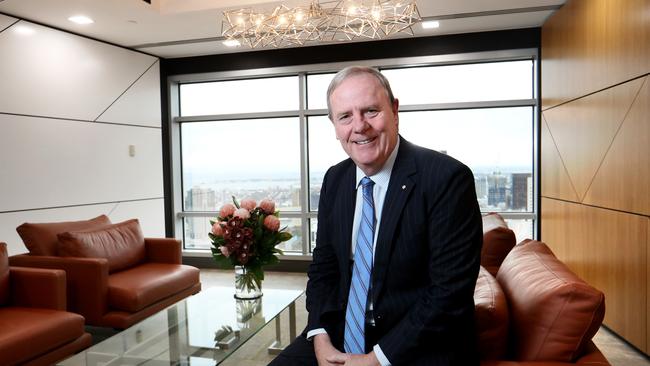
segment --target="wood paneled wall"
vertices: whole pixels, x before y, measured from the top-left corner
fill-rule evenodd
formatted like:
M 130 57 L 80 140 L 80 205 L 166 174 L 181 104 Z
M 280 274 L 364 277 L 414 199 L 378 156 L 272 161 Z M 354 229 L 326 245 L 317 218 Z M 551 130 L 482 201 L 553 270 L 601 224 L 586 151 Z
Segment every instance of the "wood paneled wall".
M 643 352 L 650 353 L 650 248 L 650 0 L 570 0 L 542 26 L 542 63 L 541 178 L 541 237 L 561 259 L 587 281 L 602 290 L 606 296 L 605 324 Z

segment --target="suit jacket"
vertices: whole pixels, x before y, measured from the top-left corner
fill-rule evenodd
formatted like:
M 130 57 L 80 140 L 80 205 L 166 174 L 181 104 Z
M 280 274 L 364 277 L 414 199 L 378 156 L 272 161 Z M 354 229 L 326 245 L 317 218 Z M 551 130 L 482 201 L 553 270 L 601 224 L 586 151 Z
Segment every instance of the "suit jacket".
M 386 194 L 375 250 L 374 262 L 371 277 L 376 339 L 365 339 L 371 348 L 376 341 L 393 365 L 478 365 L 474 319 L 473 293 L 478 273 L 482 240 L 482 223 L 476 196 L 473 176 L 469 168 L 449 156 L 411 144 L 400 137 L 400 145 Z M 356 195 L 356 166 L 350 158 L 328 169 L 322 184 L 318 216 L 317 240 L 308 274 L 307 297 L 308 323 L 306 331 L 324 327 L 336 347 L 342 350 L 345 313 L 351 278 L 351 238 Z

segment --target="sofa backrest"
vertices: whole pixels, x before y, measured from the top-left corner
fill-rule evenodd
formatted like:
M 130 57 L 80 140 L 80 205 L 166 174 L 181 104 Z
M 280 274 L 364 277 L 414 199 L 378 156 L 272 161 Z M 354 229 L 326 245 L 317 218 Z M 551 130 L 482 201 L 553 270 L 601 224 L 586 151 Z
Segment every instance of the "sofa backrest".
M 47 223 L 25 223 L 15 228 L 32 256 L 33 255 L 50 256 L 57 256 L 58 239 L 57 234 L 69 231 L 83 230 L 101 227 L 111 224 L 110 219 L 105 215 L 101 215 L 92 219 L 88 220 Z
M 491 213 L 482 216 L 483 232 L 483 243 L 481 255 L 481 265 L 487 269 L 495 277 L 501 264 L 510 251 L 516 245 L 516 240 L 514 232 L 508 227 L 504 219 L 498 213 Z
M 481 360 L 501 359 L 505 356 L 508 343 L 508 307 L 506 298 L 504 293 L 497 281 L 485 268 L 481 266 L 478 276 L 477 282 L 474 293 L 475 311 L 475 317 L 477 333 L 479 354 Z
M 146 253 L 144 239 L 138 219 L 132 219 L 120 223 L 82 231 L 70 231 L 59 234 L 58 255 L 64 257 L 104 258 L 108 260 L 110 274 L 137 265 L 145 260 Z
M 9 270 L 8 255 L 6 243 L 0 242 L 0 306 L 8 303 L 10 294 L 9 283 Z
M 604 294 L 582 280 L 554 255 L 547 245 L 541 242 L 529 240 L 516 245 L 502 263 L 497 275 L 497 279 L 508 299 L 510 330 L 510 351 L 516 361 L 542 361 L 571 362 L 584 353 L 584 349 L 598 329 L 604 316 L 605 307 Z

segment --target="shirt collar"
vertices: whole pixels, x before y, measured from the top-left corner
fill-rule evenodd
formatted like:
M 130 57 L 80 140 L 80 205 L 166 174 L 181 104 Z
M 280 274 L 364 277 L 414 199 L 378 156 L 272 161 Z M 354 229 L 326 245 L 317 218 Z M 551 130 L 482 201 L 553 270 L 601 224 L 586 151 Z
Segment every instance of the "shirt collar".
M 393 150 L 389 156 L 383 167 L 377 173 L 373 175 L 368 177 L 377 185 L 384 187 L 389 183 L 390 177 L 396 158 L 400 143 L 400 140 L 398 136 L 397 142 Z M 357 166 L 356 169 L 356 188 L 361 184 L 361 180 L 366 176 L 364 172 Z

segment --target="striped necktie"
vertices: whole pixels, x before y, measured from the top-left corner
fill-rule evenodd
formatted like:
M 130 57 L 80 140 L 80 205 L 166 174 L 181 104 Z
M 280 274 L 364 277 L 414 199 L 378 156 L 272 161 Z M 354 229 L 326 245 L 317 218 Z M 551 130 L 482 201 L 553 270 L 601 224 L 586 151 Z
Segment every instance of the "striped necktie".
M 344 345 L 346 353 L 359 354 L 365 354 L 365 340 L 364 336 L 365 324 L 365 316 L 367 299 L 373 260 L 373 254 L 374 230 L 376 225 L 373 197 L 373 189 L 374 183 L 369 177 L 364 177 L 361 182 L 363 191 L 363 197 L 362 216 L 359 228 L 355 250 L 352 276 L 346 312 L 346 320 L 344 338 Z

